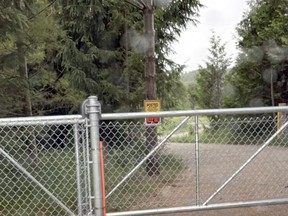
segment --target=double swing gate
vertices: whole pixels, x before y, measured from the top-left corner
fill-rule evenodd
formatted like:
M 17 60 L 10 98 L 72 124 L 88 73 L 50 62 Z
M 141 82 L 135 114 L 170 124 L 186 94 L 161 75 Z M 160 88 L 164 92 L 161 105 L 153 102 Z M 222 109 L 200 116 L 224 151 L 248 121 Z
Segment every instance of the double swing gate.
M 87 215 L 106 216 L 150 215 L 211 210 L 268 205 L 283 205 L 283 209 L 288 208 L 283 204 L 288 204 L 288 143 L 286 115 L 287 107 L 266 107 L 230 109 L 178 111 L 102 114 L 97 97 L 91 96 L 82 104 L 82 115 L 16 118 L 0 119 L 0 215 Z M 161 117 L 161 125 L 147 125 L 144 120 L 148 117 Z M 104 166 L 100 156 L 104 153 Z M 103 141 L 103 147 L 99 145 Z

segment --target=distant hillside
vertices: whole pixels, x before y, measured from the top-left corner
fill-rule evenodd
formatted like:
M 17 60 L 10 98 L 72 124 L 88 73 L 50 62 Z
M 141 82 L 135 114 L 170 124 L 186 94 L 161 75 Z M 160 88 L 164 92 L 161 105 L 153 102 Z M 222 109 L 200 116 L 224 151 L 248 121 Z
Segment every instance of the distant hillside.
M 181 77 L 181 81 L 185 84 L 190 84 L 190 83 L 195 81 L 196 77 L 198 71 L 196 70 L 193 71 L 184 73 L 183 73 Z
M 182 74 L 181 77 L 181 81 L 185 84 L 189 84 L 193 82 L 195 82 L 196 78 L 196 77 L 198 70 L 194 70 L 194 71 L 187 72 Z M 228 68 L 227 70 L 227 74 L 231 73 L 232 72 L 232 68 Z

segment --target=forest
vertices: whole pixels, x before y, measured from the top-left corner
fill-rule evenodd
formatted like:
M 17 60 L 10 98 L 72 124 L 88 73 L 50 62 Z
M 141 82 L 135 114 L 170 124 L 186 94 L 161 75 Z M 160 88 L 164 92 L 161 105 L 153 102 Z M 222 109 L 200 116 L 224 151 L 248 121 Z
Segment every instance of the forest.
M 58 115 L 78 113 L 81 102 L 89 95 L 97 95 L 102 105 L 102 112 L 120 112 L 141 111 L 143 106 L 145 82 L 144 67 L 145 49 L 143 29 L 143 11 L 126 1 L 110 0 L 0 0 L 0 117 L 11 117 L 45 115 Z M 201 66 L 188 82 L 182 82 L 184 67 L 167 58 L 172 51 L 171 44 L 175 42 L 187 25 L 192 22 L 197 26 L 197 18 L 202 7 L 201 0 L 174 0 L 168 1 L 154 0 L 154 10 L 157 98 L 162 100 L 162 110 L 200 108 L 213 108 L 259 106 L 274 106 L 288 101 L 287 83 L 288 77 L 288 0 L 248 0 L 249 6 L 237 28 L 237 45 L 239 52 L 235 65 L 231 66 L 231 62 L 225 51 L 225 45 L 218 36 L 213 33 L 210 40 L 209 57 L 205 61 L 205 66 Z
M 189 84 L 188 91 L 188 96 L 190 101 L 194 101 L 194 105 L 203 108 L 218 108 L 276 106 L 280 103 L 287 103 L 288 97 L 287 91 L 288 71 L 288 51 L 287 46 L 288 38 L 287 34 L 288 8 L 288 2 L 280 0 L 271 0 L 267 1 L 259 0 L 248 1 L 249 9 L 243 14 L 243 18 L 235 29 L 237 34 L 237 47 L 239 53 L 233 66 L 231 60 L 227 55 L 225 51 L 225 45 L 218 36 L 213 33 L 210 39 L 209 57 L 205 60 L 205 66 L 200 66 L 198 70 L 190 75 L 194 78 L 193 82 Z

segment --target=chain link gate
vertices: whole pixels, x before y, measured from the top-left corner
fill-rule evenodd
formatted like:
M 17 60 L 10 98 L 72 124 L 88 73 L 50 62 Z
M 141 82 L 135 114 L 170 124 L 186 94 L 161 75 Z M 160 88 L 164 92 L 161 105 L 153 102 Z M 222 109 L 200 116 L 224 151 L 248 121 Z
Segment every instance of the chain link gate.
M 89 170 L 87 165 L 88 157 L 88 146 L 86 121 L 80 116 L 52 116 L 50 117 L 39 117 L 0 119 L 0 135 L 1 139 L 0 148 L 0 156 L 1 160 L 0 169 L 0 183 L 1 187 L 0 198 L 0 215 L 10 216 L 39 215 L 88 215 L 91 210 L 91 203 L 89 197 L 90 188 L 88 174 Z
M 288 152 L 287 143 L 288 139 L 286 123 L 277 129 L 277 119 L 274 113 L 287 111 L 287 107 L 229 109 L 217 110 L 201 110 L 148 113 L 137 113 L 103 114 L 99 118 L 103 121 L 100 125 L 100 138 L 105 144 L 105 163 L 107 210 L 107 216 L 150 215 L 196 211 L 265 205 L 288 204 L 287 180 L 288 172 L 286 156 Z M 147 136 L 153 136 L 147 132 L 147 126 L 143 120 L 147 117 L 162 117 L 162 125 L 157 127 L 157 135 L 158 145 L 151 149 L 147 148 Z M 160 175 L 149 176 L 147 169 L 147 161 L 154 155 L 160 164 Z
M 288 204 L 287 165 L 287 123 L 277 130 L 277 120 L 273 113 L 287 111 L 287 107 L 278 107 L 210 110 L 171 111 L 152 113 L 135 113 L 101 114 L 100 104 L 96 97 L 91 96 L 82 104 L 82 116 L 59 116 L 0 119 L 0 157 L 1 161 L 0 168 L 0 215 L 90 215 L 103 216 L 107 207 L 108 216 L 149 215 L 241 207 L 247 206 Z M 103 201 L 105 194 L 102 187 L 99 140 L 104 142 L 106 192 L 107 206 Z M 150 130 L 143 120 L 147 117 L 162 117 L 162 124 Z M 157 145 L 150 146 L 148 141 L 157 140 Z

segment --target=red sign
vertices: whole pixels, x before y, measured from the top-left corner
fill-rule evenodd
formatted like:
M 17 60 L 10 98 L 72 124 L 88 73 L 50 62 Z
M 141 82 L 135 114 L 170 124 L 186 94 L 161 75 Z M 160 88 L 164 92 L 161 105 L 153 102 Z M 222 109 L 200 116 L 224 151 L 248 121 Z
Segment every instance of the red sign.
M 146 118 L 146 123 L 149 124 L 156 124 L 160 123 L 161 120 L 160 117 L 150 117 Z

